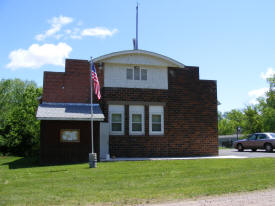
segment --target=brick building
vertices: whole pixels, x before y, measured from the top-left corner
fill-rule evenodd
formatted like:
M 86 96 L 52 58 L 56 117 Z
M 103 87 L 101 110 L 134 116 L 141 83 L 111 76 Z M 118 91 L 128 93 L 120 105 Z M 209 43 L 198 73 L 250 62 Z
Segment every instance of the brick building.
M 94 61 L 100 83 L 102 99 L 98 102 L 95 95 L 93 104 L 94 134 L 94 148 L 101 160 L 109 156 L 114 157 L 165 157 L 218 155 L 217 120 L 217 99 L 216 80 L 199 80 L 199 67 L 187 66 L 168 57 L 155 53 L 142 50 L 128 50 L 113 53 L 95 58 Z M 44 77 L 42 101 L 37 110 L 37 117 L 41 122 L 41 162 L 48 163 L 88 161 L 88 155 L 91 151 L 90 100 L 90 81 L 89 77 L 90 67 L 88 60 L 79 60 L 67 59 L 65 65 L 65 72 L 45 72 Z

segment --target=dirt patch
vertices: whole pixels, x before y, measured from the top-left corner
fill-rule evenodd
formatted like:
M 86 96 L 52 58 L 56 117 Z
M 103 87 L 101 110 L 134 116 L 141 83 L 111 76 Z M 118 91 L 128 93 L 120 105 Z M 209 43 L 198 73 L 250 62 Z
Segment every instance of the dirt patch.
M 270 190 L 256 191 L 244 193 L 237 193 L 218 196 L 203 197 L 196 199 L 187 200 L 176 202 L 172 202 L 155 204 L 145 205 L 148 206 L 232 206 L 230 205 L 239 206 L 274 206 L 275 204 L 275 189 Z

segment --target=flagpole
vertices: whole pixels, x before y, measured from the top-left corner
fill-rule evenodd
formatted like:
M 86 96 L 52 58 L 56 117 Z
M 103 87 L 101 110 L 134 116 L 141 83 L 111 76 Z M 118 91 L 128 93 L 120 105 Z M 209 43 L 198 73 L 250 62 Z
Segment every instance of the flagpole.
M 94 153 L 94 149 L 93 134 L 93 84 L 92 75 L 92 71 L 93 61 L 91 56 L 90 65 L 90 88 L 91 92 L 90 90 L 91 98 L 91 149 L 92 149 L 90 154 L 89 155 L 89 162 L 90 168 L 95 168 L 96 166 L 97 156 L 96 158 L 96 153 Z
M 92 153 L 94 153 L 93 138 L 93 87 L 92 72 L 90 68 L 90 81 L 91 87 L 90 85 L 91 91 L 91 141 Z M 92 56 L 91 58 L 91 62 L 90 60 L 91 68 L 93 63 L 92 60 Z
M 137 2 L 136 11 L 136 48 L 134 49 L 138 50 L 138 4 Z

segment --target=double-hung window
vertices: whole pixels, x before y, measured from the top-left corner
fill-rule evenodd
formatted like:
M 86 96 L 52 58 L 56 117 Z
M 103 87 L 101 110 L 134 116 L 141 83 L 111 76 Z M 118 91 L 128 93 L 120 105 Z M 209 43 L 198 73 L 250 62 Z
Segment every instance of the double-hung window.
M 123 135 L 124 133 L 124 105 L 109 105 L 109 120 L 110 126 L 109 130 L 111 135 Z
M 147 69 L 140 69 L 140 67 L 138 66 L 134 66 L 134 68 L 127 68 L 126 71 L 126 79 L 129 80 L 147 80 Z
M 163 135 L 164 133 L 164 113 L 163 106 L 149 106 L 149 134 L 152 135 Z
M 144 106 L 129 106 L 129 134 L 132 135 L 143 135 L 144 133 Z

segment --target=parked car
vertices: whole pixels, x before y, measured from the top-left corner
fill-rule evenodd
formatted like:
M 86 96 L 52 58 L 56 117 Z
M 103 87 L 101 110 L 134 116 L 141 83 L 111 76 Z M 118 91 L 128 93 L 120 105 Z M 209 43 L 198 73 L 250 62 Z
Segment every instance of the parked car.
M 253 133 L 255 134 L 251 134 L 247 139 L 238 140 L 233 142 L 233 147 L 237 149 L 237 150 L 241 152 L 242 151 L 245 149 L 252 149 L 252 151 L 256 151 L 258 149 L 264 149 L 268 152 L 272 152 L 275 147 L 275 133 Z

